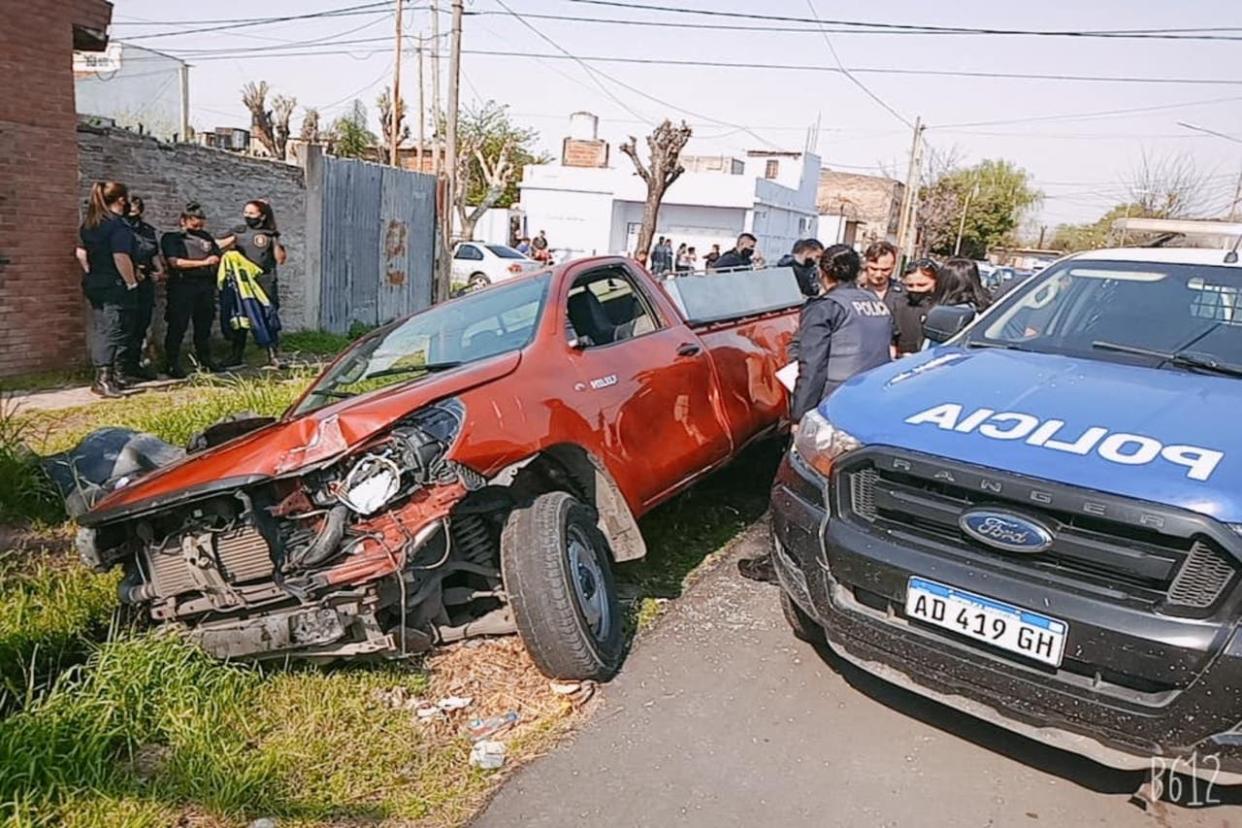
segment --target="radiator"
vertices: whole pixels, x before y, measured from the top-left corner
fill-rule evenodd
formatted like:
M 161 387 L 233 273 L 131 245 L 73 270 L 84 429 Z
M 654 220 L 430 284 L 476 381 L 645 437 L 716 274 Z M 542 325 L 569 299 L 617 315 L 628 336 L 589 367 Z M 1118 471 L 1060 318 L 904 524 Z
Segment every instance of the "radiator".
M 207 539 L 212 555 L 206 563 L 230 584 L 241 584 L 270 579 L 274 571 L 268 544 L 254 526 L 244 526 L 219 533 L 204 533 L 201 537 Z M 166 598 L 201 589 L 199 585 L 202 579 L 191 571 L 191 564 L 184 559 L 178 538 L 176 545 L 170 544 L 162 551 L 148 549 L 145 555 L 150 579 L 158 597 Z

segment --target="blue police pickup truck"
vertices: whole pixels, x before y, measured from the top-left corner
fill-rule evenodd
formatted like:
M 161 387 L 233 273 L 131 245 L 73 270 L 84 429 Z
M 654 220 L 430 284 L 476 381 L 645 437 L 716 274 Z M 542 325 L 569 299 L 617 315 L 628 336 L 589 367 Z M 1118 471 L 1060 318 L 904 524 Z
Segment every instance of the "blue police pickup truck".
M 1059 261 L 1008 294 L 976 320 L 963 308 L 936 308 L 926 322 L 932 348 L 851 379 L 801 421 L 773 488 L 773 555 L 787 618 L 801 637 L 826 641 L 842 658 L 881 678 L 1018 733 L 1119 768 L 1146 769 L 1156 760 L 1184 759 L 1179 769 L 1233 784 L 1242 779 L 1242 267 L 1225 250 L 1123 249 L 1079 254 Z

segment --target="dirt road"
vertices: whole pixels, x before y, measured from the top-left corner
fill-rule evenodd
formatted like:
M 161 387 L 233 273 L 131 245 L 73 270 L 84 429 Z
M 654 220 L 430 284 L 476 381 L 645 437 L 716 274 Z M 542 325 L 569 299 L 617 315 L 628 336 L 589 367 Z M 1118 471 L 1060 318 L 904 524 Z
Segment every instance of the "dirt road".
M 1140 775 L 1115 772 L 1034 743 L 881 683 L 792 637 L 778 607 L 776 588 L 744 581 L 736 574 L 735 558 L 756 553 L 768 543 L 765 526 L 749 530 L 724 562 L 688 591 L 631 654 L 621 675 L 605 689 L 602 707 L 575 740 L 518 773 L 501 791 L 475 826 L 755 826 L 1151 826 L 1163 828 L 1242 826 L 1242 808 L 1236 804 L 1194 809 L 1165 805 L 1147 814 L 1126 801 L 1142 780 Z M 1237 804 L 1239 792 L 1214 789 L 1212 793 Z

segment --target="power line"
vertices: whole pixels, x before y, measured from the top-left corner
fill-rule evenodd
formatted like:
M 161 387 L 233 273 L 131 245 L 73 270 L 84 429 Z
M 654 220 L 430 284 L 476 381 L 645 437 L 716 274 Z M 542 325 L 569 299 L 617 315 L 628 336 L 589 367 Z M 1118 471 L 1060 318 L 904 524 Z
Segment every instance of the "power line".
M 669 6 L 628 2 L 617 0 L 566 0 L 573 3 L 647 11 L 657 11 L 682 14 L 810 24 L 826 24 L 856 28 L 861 32 L 869 30 L 876 32 L 918 34 L 931 33 L 946 34 L 1102 38 L 1176 39 L 1211 40 L 1238 40 L 1242 37 L 1216 34 L 1226 32 L 1234 33 L 1242 32 L 1242 27 L 1207 27 L 1172 29 L 1168 28 L 1117 30 L 1037 30 L 902 24 L 836 19 L 824 20 L 793 16 L 691 9 Z
M 199 34 L 262 25 L 301 20 L 343 17 L 365 14 L 373 14 L 385 12 L 393 5 L 392 0 L 381 1 L 360 5 L 297 15 L 289 15 L 277 17 L 245 19 L 211 26 L 173 31 L 138 35 L 125 38 L 126 41 L 133 41 L 192 34 Z
M 995 79 L 1044 80 L 1079 82 L 1171 84 L 1176 85 L 1219 85 L 1242 86 L 1242 79 L 1184 78 L 1135 77 L 1129 76 L 1100 76 L 926 69 L 879 67 L 848 67 L 846 71 L 859 74 L 938 76 Z M 736 69 L 824 72 L 843 75 L 842 68 L 801 64 L 755 63 L 741 62 L 605 56 L 574 56 L 574 60 L 607 63 Z M 564 59 L 564 56 L 519 52 L 488 50 L 465 50 L 464 54 L 545 59 Z M 573 2 L 587 2 L 587 0 L 569 0 Z
M 845 67 L 850 73 L 901 76 L 935 76 L 986 79 L 1172 85 L 1205 85 L 1242 86 L 1242 79 L 1192 78 L 1076 75 L 880 67 Z M 549 54 L 477 49 L 463 50 L 463 54 L 543 60 L 566 60 L 602 63 L 731 69 L 793 71 L 844 74 L 839 67 L 798 64 L 759 63 L 608 56 L 581 56 L 570 54 Z M 207 54 L 195 59 L 205 60 L 245 58 L 258 59 L 273 57 L 297 57 L 357 54 L 350 50 L 328 50 L 267 54 L 266 50 L 260 53 L 233 51 L 228 54 Z M 611 81 L 660 104 L 676 109 L 680 108 L 625 84 L 610 75 L 599 73 Z M 716 120 L 684 110 L 680 110 L 705 120 Z M 720 120 L 721 125 L 738 126 Z
M 597 70 L 590 66 L 561 46 L 513 10 L 501 0 L 495 1 L 511 16 L 541 39 L 556 49 L 565 57 L 572 60 L 585 70 L 603 93 L 621 108 L 638 118 L 643 118 L 643 116 L 630 107 L 607 88 L 596 76 Z
M 907 118 L 900 113 L 854 76 L 845 66 L 819 20 L 819 16 L 812 0 L 805 0 L 816 20 L 817 26 L 832 56 L 838 67 L 848 80 L 860 89 L 869 97 L 894 117 L 907 126 L 913 128 L 914 124 Z
M 1083 120 L 1160 111 L 1221 103 L 1242 101 L 1242 97 L 1228 97 L 1169 104 L 1109 110 L 1086 113 L 1076 113 L 984 121 L 931 125 L 928 129 L 941 129 L 965 127 L 994 126 L 1064 120 Z
M 495 0 L 498 4 L 516 18 L 525 26 L 533 31 L 542 39 L 551 44 L 561 52 L 565 58 L 573 60 L 589 72 L 603 91 L 622 108 L 639 118 L 644 117 L 622 102 L 598 81 L 596 74 L 623 88 L 661 105 L 699 119 L 746 132 L 760 142 L 772 147 L 777 146 L 745 126 L 724 121 L 688 110 L 661 99 L 588 65 L 584 59 L 570 53 L 516 13 L 501 0 Z M 464 53 L 475 54 L 479 52 L 464 49 Z M 561 56 L 547 56 L 551 58 L 561 59 Z

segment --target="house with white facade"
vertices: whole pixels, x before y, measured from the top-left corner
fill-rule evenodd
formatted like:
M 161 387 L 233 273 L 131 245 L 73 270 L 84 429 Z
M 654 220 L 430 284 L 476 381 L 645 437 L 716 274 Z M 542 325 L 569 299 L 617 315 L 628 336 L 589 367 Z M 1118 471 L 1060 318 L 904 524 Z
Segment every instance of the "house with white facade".
M 820 157 L 810 153 L 751 151 L 743 158 L 683 157 L 686 170 L 666 191 L 655 232 L 696 248 L 700 258 L 715 244 L 728 251 L 742 231 L 753 233 L 759 240 L 759 251 L 771 262 L 790 250 L 795 240 L 815 235 L 818 215 L 816 198 L 820 171 Z M 628 157 L 620 153 L 596 152 L 597 163 L 584 167 L 580 154 L 570 157 L 568 150 L 557 163 L 526 166 L 520 188 L 522 217 L 528 234 L 545 231 L 559 259 L 635 252 L 647 190 Z M 586 113 L 576 113 L 571 120 L 571 136 L 565 146 L 598 140 L 595 134 L 596 118 Z

